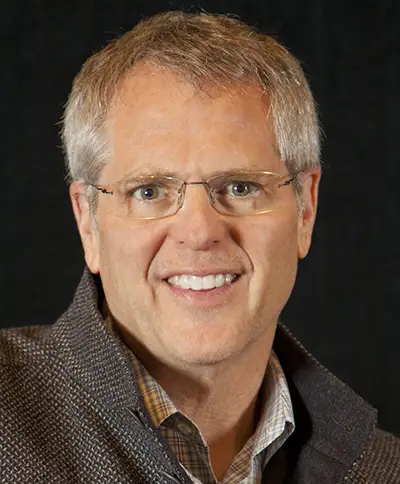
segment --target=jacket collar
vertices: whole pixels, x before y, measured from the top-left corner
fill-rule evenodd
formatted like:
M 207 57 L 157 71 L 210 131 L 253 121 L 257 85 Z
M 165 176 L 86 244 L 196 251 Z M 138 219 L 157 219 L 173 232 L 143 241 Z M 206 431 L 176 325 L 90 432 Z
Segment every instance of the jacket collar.
M 293 483 L 322 484 L 341 481 L 349 468 L 356 460 L 366 446 L 376 424 L 377 413 L 371 406 L 327 370 L 295 339 L 284 325 L 278 324 L 274 343 L 274 348 L 287 379 L 294 408 L 296 429 L 287 445 Z M 106 324 L 99 309 L 99 304 L 103 297 L 100 281 L 85 270 L 70 307 L 55 325 L 53 333 L 57 358 L 61 357 L 62 366 L 77 383 L 112 411 L 140 410 L 143 414 L 143 404 L 123 344 Z
M 297 458 L 291 460 L 295 464 L 293 482 L 309 484 L 313 483 L 324 484 L 335 482 L 341 482 L 347 472 L 367 446 L 376 425 L 377 411 L 367 403 L 350 388 L 327 370 L 297 341 L 286 327 L 279 323 L 274 343 L 274 347 L 287 379 L 294 409 L 296 429 L 288 449 Z
M 53 340 L 56 347 L 56 354 L 61 364 L 71 378 L 110 410 L 125 412 L 127 408 L 134 409 L 141 405 L 136 381 L 133 376 L 129 360 L 126 355 L 122 341 L 118 338 L 104 319 L 99 308 L 104 297 L 100 280 L 86 268 L 76 291 L 71 305 L 56 323 L 53 332 Z

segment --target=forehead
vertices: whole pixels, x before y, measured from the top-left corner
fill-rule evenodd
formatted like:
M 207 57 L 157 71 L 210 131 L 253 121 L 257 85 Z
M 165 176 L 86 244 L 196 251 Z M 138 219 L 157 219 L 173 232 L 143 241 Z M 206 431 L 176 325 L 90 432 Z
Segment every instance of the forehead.
M 124 176 L 131 171 L 151 171 L 154 167 L 159 171 L 163 166 L 167 169 L 176 169 L 183 173 L 195 171 L 206 162 L 208 168 L 216 164 L 226 164 L 226 169 L 239 167 L 229 167 L 231 163 L 243 164 L 243 168 L 257 168 L 265 170 L 273 168 L 262 162 L 276 157 L 268 113 L 269 107 L 267 98 L 256 85 L 239 86 L 226 89 L 202 91 L 192 86 L 169 71 L 147 67 L 142 67 L 126 78 L 122 85 L 109 114 L 108 127 L 113 154 L 110 169 Z

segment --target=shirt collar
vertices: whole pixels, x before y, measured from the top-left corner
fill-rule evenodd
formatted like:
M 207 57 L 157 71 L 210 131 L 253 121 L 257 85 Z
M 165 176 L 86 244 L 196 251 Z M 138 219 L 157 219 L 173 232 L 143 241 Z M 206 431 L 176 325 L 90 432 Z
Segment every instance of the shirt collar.
M 261 393 L 261 416 L 255 432 L 252 438 L 253 457 L 265 450 L 266 448 L 286 431 L 288 437 L 295 428 L 293 409 L 289 390 L 284 373 L 274 350 L 272 350 L 262 386 Z M 154 425 L 158 428 L 170 417 L 175 414 L 182 414 L 177 408 L 162 387 L 148 371 L 138 358 L 131 351 L 127 350 L 138 385 L 139 390 L 143 398 L 145 407 Z M 109 325 L 113 325 L 109 315 L 107 319 Z
M 262 390 L 262 407 L 260 419 L 254 435 L 254 446 L 253 455 L 256 455 L 264 450 L 286 431 L 288 436 L 292 433 L 295 427 L 294 414 L 289 390 L 285 376 L 276 354 L 272 349 L 264 379 Z
M 178 413 L 178 410 L 163 388 L 158 383 L 146 369 L 137 357 L 130 351 L 129 354 L 133 369 L 138 383 L 138 387 L 143 399 L 145 407 L 149 414 L 152 421 L 157 428 L 168 419 L 171 415 Z

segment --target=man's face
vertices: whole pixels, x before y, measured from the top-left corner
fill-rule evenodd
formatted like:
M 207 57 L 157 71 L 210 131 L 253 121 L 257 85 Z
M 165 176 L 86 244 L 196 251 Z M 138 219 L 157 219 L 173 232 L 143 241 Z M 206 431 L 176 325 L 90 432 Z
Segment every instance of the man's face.
M 295 278 L 298 257 L 304 257 L 308 250 L 315 210 L 319 174 L 315 173 L 306 178 L 304 194 L 306 208 L 304 215 L 300 214 L 292 185 L 280 189 L 281 202 L 278 209 L 265 214 L 236 217 L 221 215 L 210 206 L 205 188 L 201 185 L 187 185 L 184 205 L 175 215 L 159 220 L 130 220 L 114 215 L 110 207 L 112 195 L 100 194 L 94 224 L 89 224 L 86 216 L 78 220 L 84 245 L 86 261 L 91 271 L 100 274 L 109 308 L 113 316 L 125 330 L 160 361 L 174 365 L 208 364 L 242 356 L 272 338 L 278 317 L 291 292 Z M 217 171 L 247 170 L 287 173 L 286 167 L 275 150 L 267 117 L 268 105 L 257 87 L 250 87 L 244 92 L 240 89 L 204 95 L 169 73 L 142 68 L 127 79 L 109 116 L 109 132 L 113 154 L 98 183 L 104 185 L 131 175 L 153 172 L 175 172 L 185 181 L 202 181 Z M 168 277 L 181 274 L 201 276 L 221 274 L 237 275 L 234 283 L 210 290 L 197 291 L 174 287 L 167 281 Z

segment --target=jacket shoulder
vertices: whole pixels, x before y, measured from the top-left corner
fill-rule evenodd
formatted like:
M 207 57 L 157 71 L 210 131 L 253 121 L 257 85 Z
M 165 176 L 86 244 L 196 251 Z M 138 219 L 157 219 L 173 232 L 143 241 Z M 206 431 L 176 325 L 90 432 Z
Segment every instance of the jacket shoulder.
M 27 364 L 31 364 L 36 360 L 40 360 L 51 351 L 51 341 L 52 325 L 34 326 L 29 327 L 4 329 L 0 330 L 0 366 L 1 370 L 7 367 L 16 367 L 23 366 Z
M 346 482 L 351 483 L 358 483 L 373 484 L 377 483 L 396 484 L 400 484 L 400 439 L 391 434 L 380 429 L 375 429 L 368 447 L 359 457 L 346 477 Z
M 37 326 L 35 327 L 13 328 L 0 330 L 0 408 L 2 408 L 2 412 L 0 412 L 0 427 L 7 413 L 14 413 L 17 407 L 17 403 L 23 402 L 27 403 L 29 399 L 33 395 L 39 396 L 35 390 L 38 384 L 38 380 L 37 376 L 44 364 L 47 365 L 51 362 L 54 351 L 52 348 L 51 338 L 52 326 Z
M 50 426 L 57 429 L 57 423 L 53 418 L 55 405 L 53 397 L 55 393 L 54 387 L 49 377 L 53 351 L 51 341 L 52 326 L 31 327 L 0 330 L 0 482 L 54 482 L 43 478 L 46 467 L 43 449 L 48 448 L 43 436 L 50 435 L 49 442 L 54 442 L 54 436 L 47 433 Z M 35 476 L 35 471 L 42 472 L 41 476 Z M 31 463 L 37 463 L 36 469 Z

